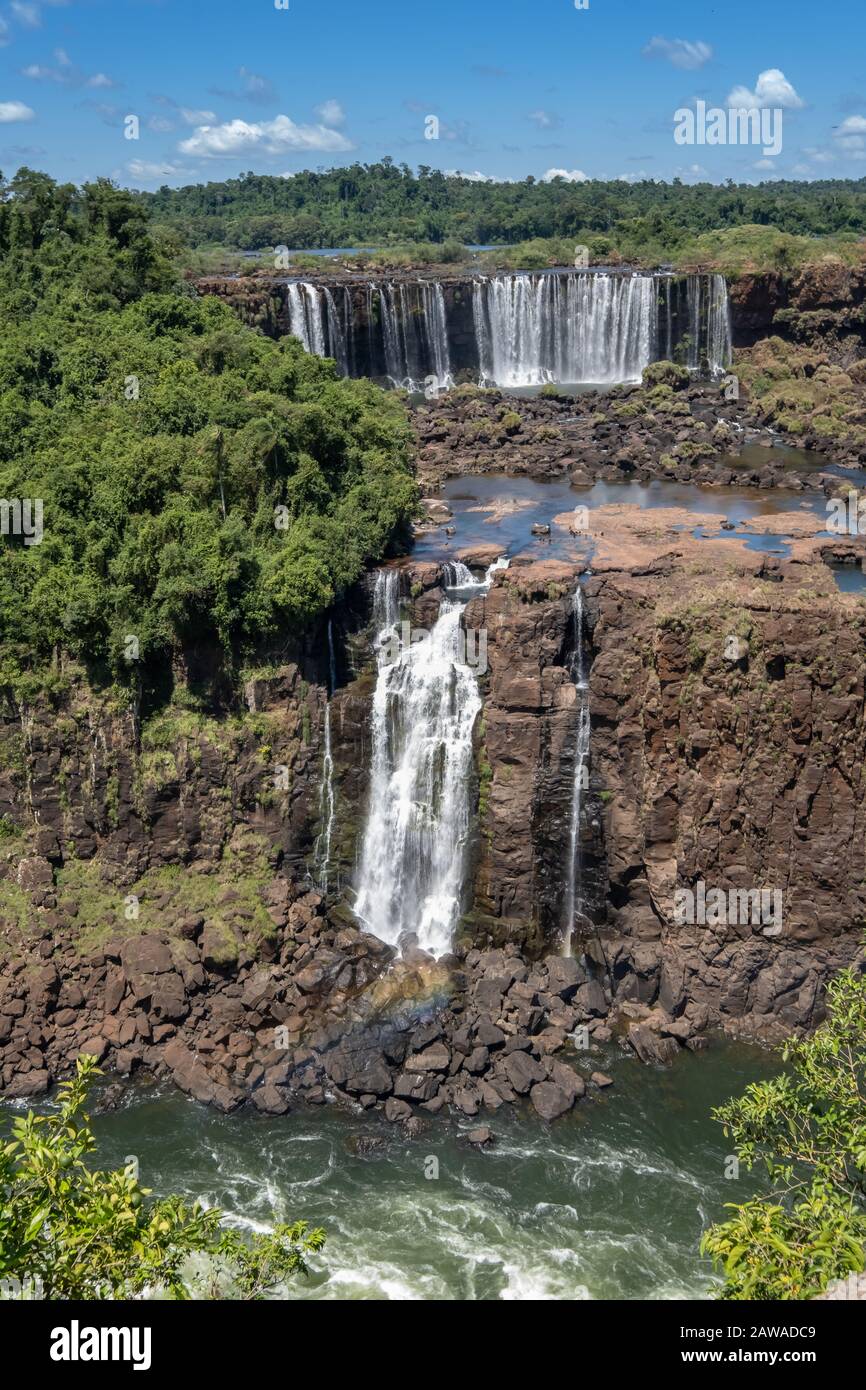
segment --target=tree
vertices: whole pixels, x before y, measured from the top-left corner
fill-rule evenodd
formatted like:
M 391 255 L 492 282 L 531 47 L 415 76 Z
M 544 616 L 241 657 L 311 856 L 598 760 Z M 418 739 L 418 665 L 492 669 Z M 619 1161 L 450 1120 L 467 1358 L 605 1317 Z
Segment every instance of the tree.
M 97 1147 L 83 1108 L 92 1079 L 99 1072 L 92 1057 L 81 1056 L 74 1077 L 61 1085 L 57 1110 L 45 1117 L 30 1113 L 12 1123 L 12 1138 L 0 1146 L 0 1296 L 35 1290 L 46 1299 L 83 1300 L 131 1298 L 149 1289 L 175 1299 L 230 1297 L 257 1301 L 275 1293 L 286 1280 L 308 1272 L 306 1257 L 321 1250 L 326 1240 L 323 1230 L 309 1230 L 305 1222 L 276 1225 L 272 1234 L 247 1241 L 221 1229 L 221 1213 L 173 1195 L 153 1201 L 131 1168 L 94 1172 L 84 1161 Z
M 729 1207 L 735 1215 L 705 1232 L 701 1248 L 726 1276 L 721 1298 L 765 1300 L 807 1299 L 824 1290 L 832 1280 L 866 1269 L 866 978 L 858 968 L 843 971 L 828 987 L 826 1021 L 811 1037 L 788 1041 L 782 1053 L 794 1069 L 773 1079 L 750 1085 L 744 1095 L 713 1112 L 733 1142 L 737 1157 L 749 1170 L 762 1161 L 773 1188 L 772 1195 Z

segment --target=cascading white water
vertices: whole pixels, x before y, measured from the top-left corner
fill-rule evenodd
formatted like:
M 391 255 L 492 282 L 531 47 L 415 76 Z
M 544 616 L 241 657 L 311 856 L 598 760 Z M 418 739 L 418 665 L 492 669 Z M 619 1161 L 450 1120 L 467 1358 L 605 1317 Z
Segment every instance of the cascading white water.
M 571 670 L 577 693 L 578 715 L 573 776 L 573 784 L 563 918 L 563 954 L 571 956 L 575 920 L 582 912 L 581 889 L 581 819 L 584 794 L 588 778 L 591 723 L 590 719 L 588 681 L 584 652 L 584 615 L 582 587 L 578 581 L 573 600 L 574 649 Z
M 339 372 L 344 376 L 349 375 L 349 364 L 345 333 L 340 318 L 332 293 L 329 288 L 324 288 L 323 293 L 325 302 L 327 326 L 329 345 L 329 355 L 335 359 Z
M 730 302 L 726 278 L 718 273 L 711 276 L 707 321 L 707 354 L 709 369 L 714 376 L 720 375 L 727 370 L 732 358 L 732 332 Z
M 311 284 L 304 282 L 289 282 L 287 286 L 290 333 L 300 340 L 307 351 L 318 356 L 325 356 L 325 327 L 323 313 L 324 298 L 321 291 Z
M 562 273 L 511 274 L 473 279 L 472 310 L 480 382 L 505 388 L 540 385 L 546 382 L 608 384 L 639 382 L 646 366 L 659 357 L 681 360 L 695 373 L 704 368 L 717 377 L 730 365 L 732 338 L 728 290 L 724 276 L 695 274 L 687 276 L 571 271 Z M 289 328 L 309 352 L 333 357 L 342 375 L 385 375 L 393 385 L 414 391 L 449 388 L 454 382 L 448 316 L 443 288 L 437 280 L 369 283 L 362 292 L 366 341 L 357 342 L 353 292 L 344 285 L 341 312 L 330 288 L 294 281 L 286 284 Z
M 475 280 L 473 311 L 482 382 L 502 387 L 531 386 L 551 381 L 607 384 L 637 381 L 655 355 L 657 308 L 653 276 L 583 273 L 579 274 L 509 275 Z
M 414 285 L 385 283 L 379 287 L 381 333 L 386 373 L 394 385 L 411 391 L 424 390 L 430 377 L 436 389 L 446 389 L 453 384 L 443 290 L 438 282 L 422 281 Z
M 400 642 L 397 631 L 399 617 L 398 576 L 394 571 L 379 571 L 373 600 L 378 672 L 372 711 L 372 760 L 368 811 L 359 866 L 356 914 L 377 937 L 396 945 L 404 932 L 417 933 L 420 946 L 438 956 L 448 950 L 461 909 L 472 814 L 471 798 L 474 725 L 482 704 L 475 671 L 466 663 L 461 618 L 469 598 L 486 592 L 495 571 L 507 561 L 491 566 L 483 582 L 475 581 L 465 566 L 454 566 L 436 623 L 424 638 Z
M 319 809 L 321 828 L 314 847 L 314 857 L 317 885 L 322 892 L 327 892 L 335 811 L 335 795 L 333 779 L 334 769 L 331 732 L 331 704 L 336 684 L 336 671 L 332 621 L 328 622 L 329 686 L 324 718 L 324 750 L 322 779 L 320 788 Z

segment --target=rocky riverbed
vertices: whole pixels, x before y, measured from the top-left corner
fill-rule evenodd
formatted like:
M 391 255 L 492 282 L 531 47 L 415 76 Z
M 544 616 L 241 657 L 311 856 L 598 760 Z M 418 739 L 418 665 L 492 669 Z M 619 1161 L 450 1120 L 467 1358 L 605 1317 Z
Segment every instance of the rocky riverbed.
M 659 377 L 660 385 L 578 394 L 520 396 L 466 386 L 418 407 L 412 415 L 418 444 L 419 479 L 424 490 L 435 491 L 447 478 L 493 472 L 544 479 L 567 477 L 575 487 L 589 487 L 597 481 L 674 481 L 705 486 L 814 491 L 836 496 L 845 480 L 844 470 L 862 468 L 863 451 L 842 443 L 809 450 L 818 441 L 787 436 L 770 428 L 747 400 L 727 401 L 721 385 L 687 381 L 672 364 L 662 363 L 648 369 L 647 378 Z M 834 462 L 842 466 L 829 474 L 823 469 Z

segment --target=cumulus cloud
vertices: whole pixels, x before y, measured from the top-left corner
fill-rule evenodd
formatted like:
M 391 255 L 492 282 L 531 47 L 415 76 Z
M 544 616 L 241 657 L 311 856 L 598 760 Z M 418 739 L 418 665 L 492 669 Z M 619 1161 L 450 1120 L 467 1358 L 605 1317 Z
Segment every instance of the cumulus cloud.
M 346 119 L 344 111 L 339 101 L 331 98 L 315 108 L 315 113 L 324 125 L 333 127 L 343 125 Z
M 582 171 L 578 169 L 573 170 L 569 170 L 561 168 L 550 168 L 546 172 L 542 177 L 542 182 L 549 182 L 558 178 L 566 182 L 577 183 L 588 181 L 588 176 Z
M 699 40 L 669 39 L 656 35 L 642 48 L 643 56 L 652 59 L 665 59 L 676 67 L 685 70 L 695 70 L 704 66 L 713 57 L 713 48 L 708 44 Z
M 839 126 L 834 129 L 833 136 L 838 145 L 841 149 L 855 152 L 866 150 L 866 117 L 859 115 L 853 115 L 846 118 Z
M 30 107 L 19 101 L 10 101 L 8 102 L 0 102 L 0 123 L 13 123 L 30 121 L 35 118 L 35 113 Z
M 256 151 L 276 155 L 292 151 L 311 151 L 334 152 L 352 150 L 352 144 L 342 133 L 324 125 L 298 125 L 285 115 L 278 115 L 273 121 L 253 123 L 238 119 L 218 125 L 200 124 L 189 139 L 182 141 L 179 148 L 183 154 L 212 158 L 243 156 Z
M 801 109 L 806 105 L 780 69 L 769 69 L 759 74 L 754 92 L 743 86 L 735 87 L 728 96 L 726 105 L 730 108 L 768 108 Z

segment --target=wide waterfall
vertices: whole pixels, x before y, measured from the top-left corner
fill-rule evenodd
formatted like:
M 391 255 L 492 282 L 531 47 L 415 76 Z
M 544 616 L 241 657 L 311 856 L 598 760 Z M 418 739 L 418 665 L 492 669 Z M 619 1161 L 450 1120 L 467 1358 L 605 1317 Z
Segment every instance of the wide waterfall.
M 421 947 L 437 955 L 447 952 L 461 911 L 473 809 L 471 802 L 474 726 L 482 704 L 475 669 L 468 663 L 462 615 L 469 598 L 486 593 L 499 561 L 479 583 L 464 565 L 453 564 L 436 623 L 428 634 L 399 632 L 399 575 L 394 571 L 379 571 L 373 596 L 378 673 L 372 711 L 372 760 L 368 811 L 360 860 L 355 911 L 368 929 L 387 942 L 397 944 L 404 933 L 416 933 Z
M 581 821 L 584 793 L 587 788 L 591 730 L 588 683 L 584 652 L 584 612 L 582 586 L 578 581 L 573 601 L 574 648 L 571 665 L 571 672 L 577 693 L 577 707 L 578 711 L 573 774 L 573 785 L 565 884 L 563 920 L 563 949 L 566 956 L 571 956 L 575 920 L 582 915 L 581 880 Z
M 680 362 L 694 372 L 719 377 L 731 361 L 732 335 L 727 283 L 721 275 L 572 270 L 468 277 L 444 282 L 422 278 L 366 283 L 356 280 L 330 286 L 297 281 L 286 282 L 286 314 L 289 330 L 311 353 L 334 357 L 341 375 L 373 377 L 407 389 L 434 393 L 453 385 L 458 372 L 488 385 L 509 388 L 539 386 L 548 382 L 607 385 L 639 382 L 646 366 L 660 358 Z
M 656 325 L 656 297 L 653 277 L 603 274 L 572 275 L 513 275 L 475 281 L 473 307 L 482 383 L 504 387 L 540 385 L 549 382 L 581 382 L 601 384 L 637 382 L 655 355 Z

